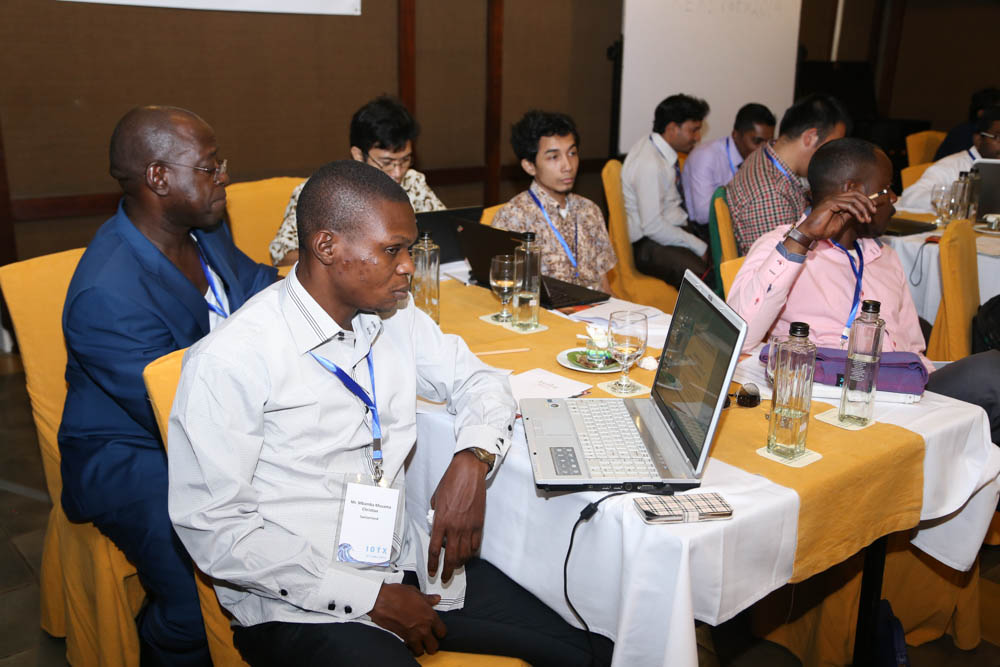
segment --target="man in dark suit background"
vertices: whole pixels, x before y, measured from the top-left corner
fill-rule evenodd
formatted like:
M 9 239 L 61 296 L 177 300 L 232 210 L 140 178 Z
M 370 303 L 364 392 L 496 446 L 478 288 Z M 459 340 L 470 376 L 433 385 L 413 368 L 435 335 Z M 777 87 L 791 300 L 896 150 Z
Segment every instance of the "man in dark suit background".
M 68 359 L 66 375 L 68 390 L 59 436 L 63 481 L 62 506 L 71 521 L 91 521 L 121 549 L 137 569 L 149 599 L 138 620 L 143 663 L 171 665 L 210 664 L 190 560 L 173 531 L 167 512 L 167 469 L 165 453 L 141 374 L 146 364 L 172 351 L 190 346 L 262 288 L 276 280 L 276 269 L 255 263 L 236 248 L 224 223 L 227 162 L 219 158 L 213 129 L 193 112 L 171 107 L 144 107 L 131 110 L 117 124 L 110 142 L 110 172 L 124 191 L 117 213 L 102 226 L 81 259 L 68 290 L 63 317 Z

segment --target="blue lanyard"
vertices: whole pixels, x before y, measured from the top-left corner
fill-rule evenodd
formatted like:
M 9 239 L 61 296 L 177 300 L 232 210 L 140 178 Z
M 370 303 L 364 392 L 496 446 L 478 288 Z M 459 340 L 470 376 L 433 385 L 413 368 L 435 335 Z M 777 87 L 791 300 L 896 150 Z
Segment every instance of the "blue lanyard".
M 574 252 L 570 250 L 569 246 L 563 236 L 555 226 L 545 208 L 535 194 L 529 188 L 528 192 L 542 213 L 545 219 L 556 238 L 562 246 L 573 268 L 577 270 L 577 262 Z M 578 237 L 578 225 L 574 222 L 574 251 L 577 247 Z M 579 278 L 579 270 L 574 274 Z
M 775 167 L 778 170 L 792 181 L 798 184 L 798 179 L 792 176 L 789 172 L 769 150 L 765 147 L 764 152 L 767 157 Z
M 373 433 L 372 456 L 375 467 L 375 480 L 377 484 L 381 480 L 382 472 L 382 432 L 375 394 L 375 385 L 372 354 L 371 349 L 366 356 L 370 376 L 372 392 L 371 396 L 347 373 L 334 363 L 312 352 L 309 353 L 320 365 L 333 374 L 343 383 L 346 388 L 362 401 L 372 414 L 372 429 Z
M 223 318 L 227 318 L 229 314 L 221 307 L 222 301 L 217 285 L 209 270 L 199 244 L 196 243 L 196 248 L 198 252 L 199 260 L 202 270 L 209 284 L 211 290 L 219 305 L 214 304 L 206 299 L 207 304 L 209 309 L 218 315 Z
M 730 166 L 732 174 L 735 176 L 737 172 L 737 166 L 733 163 L 730 152 L 730 137 L 726 136 L 726 156 Z
M 976 158 L 972 152 L 971 149 L 967 149 L 967 152 L 969 156 L 972 160 L 974 163 L 976 160 Z
M 851 268 L 855 276 L 856 280 L 852 306 L 841 337 L 842 341 L 847 341 L 849 336 L 850 331 L 857 314 L 861 299 L 862 282 L 864 267 L 864 260 L 862 250 L 856 239 L 854 242 L 854 247 L 858 254 L 859 264 L 855 263 L 854 259 L 850 254 L 848 250 L 835 241 L 831 240 L 833 245 L 845 252 L 850 262 Z

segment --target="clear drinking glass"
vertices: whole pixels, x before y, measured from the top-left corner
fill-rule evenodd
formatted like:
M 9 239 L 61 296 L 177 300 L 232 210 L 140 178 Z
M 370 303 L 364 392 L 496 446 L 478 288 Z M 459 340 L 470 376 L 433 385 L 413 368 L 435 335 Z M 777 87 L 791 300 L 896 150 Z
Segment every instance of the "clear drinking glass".
M 948 197 L 951 186 L 947 184 L 934 185 L 931 191 L 931 205 L 937 215 L 933 222 L 939 226 L 944 226 L 946 223 L 946 217 L 948 209 Z
M 610 314 L 608 332 L 611 345 L 611 356 L 622 365 L 622 376 L 609 386 L 612 394 L 630 394 L 636 392 L 640 386 L 628 377 L 629 367 L 644 354 L 647 340 L 648 324 L 646 314 L 634 311 L 617 311 Z
M 507 308 L 514 294 L 516 282 L 515 277 L 515 266 L 514 255 L 497 255 L 491 259 L 490 284 L 493 291 L 501 301 L 501 311 L 491 316 L 492 320 L 496 322 L 509 322 L 512 318 L 512 312 Z
M 966 197 L 966 182 L 960 181 L 954 181 L 950 187 L 947 197 L 947 212 L 946 214 L 948 222 L 965 217 Z

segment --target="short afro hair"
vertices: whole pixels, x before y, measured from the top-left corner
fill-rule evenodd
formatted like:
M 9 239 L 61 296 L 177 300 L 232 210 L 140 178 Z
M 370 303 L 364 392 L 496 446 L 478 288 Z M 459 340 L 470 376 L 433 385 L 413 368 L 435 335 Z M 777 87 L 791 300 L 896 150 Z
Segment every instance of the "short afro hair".
M 764 105 L 757 103 L 748 103 L 739 109 L 736 116 L 734 124 L 734 130 L 738 132 L 746 132 L 752 130 L 755 125 L 774 127 L 776 124 L 776 119 L 772 112 Z
M 575 143 L 579 146 L 579 135 L 574 122 L 572 118 L 566 114 L 536 110 L 530 110 L 517 122 L 511 126 L 511 144 L 516 157 L 520 160 L 527 160 L 533 164 L 536 160 L 540 139 L 547 136 L 566 136 L 572 134 Z
M 654 111 L 653 132 L 662 134 L 671 122 L 680 125 L 689 120 L 698 121 L 703 121 L 710 111 L 709 105 L 705 100 L 684 94 L 676 94 L 666 98 L 659 103 Z
M 378 201 L 410 203 L 406 193 L 392 178 L 377 168 L 355 160 L 341 160 L 327 164 L 320 168 L 309 178 L 300 194 L 296 208 L 297 228 L 300 251 L 305 251 L 311 236 L 317 231 L 328 230 L 342 235 L 353 236 L 361 227 L 372 204 Z
M 856 138 L 841 138 L 829 142 L 820 147 L 811 158 L 808 169 L 808 179 L 813 196 L 813 200 L 817 202 L 829 195 L 839 191 L 843 183 L 850 179 L 859 178 L 864 167 L 877 164 L 879 148 L 871 142 Z

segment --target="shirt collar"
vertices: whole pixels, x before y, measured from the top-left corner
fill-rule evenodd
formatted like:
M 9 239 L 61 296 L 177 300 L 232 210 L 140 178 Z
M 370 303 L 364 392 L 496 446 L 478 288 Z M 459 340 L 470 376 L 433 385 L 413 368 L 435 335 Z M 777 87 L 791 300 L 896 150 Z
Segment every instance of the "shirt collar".
M 737 167 L 745 160 L 739 152 L 731 135 L 728 135 L 723 138 L 723 149 L 728 152 L 728 156 L 732 161 L 733 165 Z
M 786 164 L 774 149 L 775 143 L 773 139 L 765 145 L 764 149 L 771 156 L 792 176 L 797 180 L 802 180 L 792 170 L 787 163 Z
M 969 151 L 973 156 L 973 162 L 982 159 L 982 157 L 975 146 L 971 146 L 969 150 Z
M 678 156 L 676 152 L 663 138 L 661 134 L 652 131 L 650 138 L 660 154 L 671 165 L 678 161 Z
M 297 263 L 282 282 L 282 311 L 290 330 L 296 351 L 300 354 L 304 354 L 317 348 L 335 337 L 344 330 L 315 300 L 297 278 Z M 382 321 L 378 315 L 367 313 L 359 313 L 351 320 L 354 334 L 363 345 L 365 353 L 382 329 Z
M 557 210 L 560 209 L 558 202 L 542 188 L 538 185 L 537 181 L 533 180 L 529 188 L 547 208 L 551 207 Z M 567 194 L 565 210 L 569 210 L 572 206 L 575 195 L 571 192 Z

